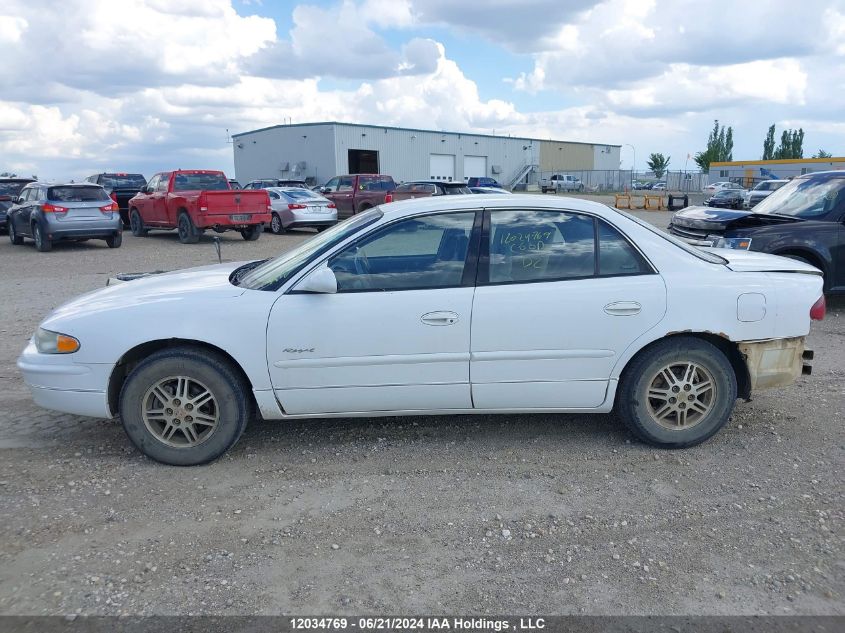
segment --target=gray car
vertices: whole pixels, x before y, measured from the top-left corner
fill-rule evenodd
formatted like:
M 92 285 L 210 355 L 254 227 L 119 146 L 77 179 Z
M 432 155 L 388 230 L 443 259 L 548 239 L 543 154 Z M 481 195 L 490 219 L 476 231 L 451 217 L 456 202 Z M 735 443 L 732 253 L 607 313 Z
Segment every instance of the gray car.
M 49 184 L 34 182 L 24 187 L 8 212 L 8 234 L 13 245 L 22 245 L 26 237 L 33 239 L 38 250 L 44 252 L 51 250 L 53 243 L 60 240 L 104 239 L 110 248 L 120 247 L 122 240 L 122 225 L 118 205 L 111 199 L 102 186 L 89 183 Z
M 307 189 L 291 186 L 293 187 L 267 187 L 266 190 L 270 198 L 272 209 L 272 217 L 268 228 L 275 234 L 284 234 L 288 229 L 310 227 L 316 228 L 318 232 L 323 230 L 337 223 L 337 209 L 334 203 L 320 194 Z

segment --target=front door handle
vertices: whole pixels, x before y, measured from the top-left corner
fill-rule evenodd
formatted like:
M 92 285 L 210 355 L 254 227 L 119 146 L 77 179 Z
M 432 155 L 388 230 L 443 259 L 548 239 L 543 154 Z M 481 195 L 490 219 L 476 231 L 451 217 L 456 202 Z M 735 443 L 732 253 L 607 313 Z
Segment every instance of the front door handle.
M 631 316 L 641 313 L 642 307 L 640 303 L 633 301 L 620 301 L 608 304 L 604 308 L 605 313 L 612 316 Z
M 436 311 L 427 313 L 421 316 L 422 323 L 433 326 L 445 326 L 452 325 L 459 321 L 459 316 L 457 313 L 449 311 Z

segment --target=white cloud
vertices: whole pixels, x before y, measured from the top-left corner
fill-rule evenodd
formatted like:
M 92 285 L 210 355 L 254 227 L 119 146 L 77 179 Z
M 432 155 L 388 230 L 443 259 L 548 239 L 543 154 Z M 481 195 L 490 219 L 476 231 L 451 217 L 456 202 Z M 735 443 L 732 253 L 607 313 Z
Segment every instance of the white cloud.
M 28 27 L 28 21 L 22 17 L 11 15 L 0 15 L 0 43 L 15 43 L 20 41 L 21 37 Z

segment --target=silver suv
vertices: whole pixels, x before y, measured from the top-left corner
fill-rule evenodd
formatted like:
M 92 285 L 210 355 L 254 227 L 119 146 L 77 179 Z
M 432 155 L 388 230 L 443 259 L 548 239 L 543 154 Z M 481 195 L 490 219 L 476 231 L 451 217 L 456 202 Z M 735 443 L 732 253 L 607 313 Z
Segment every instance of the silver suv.
M 8 212 L 8 235 L 13 245 L 22 245 L 25 237 L 32 238 L 39 252 L 50 251 L 54 242 L 60 240 L 104 239 L 110 248 L 120 247 L 122 240 L 122 225 L 118 205 L 111 199 L 102 186 L 88 183 L 53 185 L 35 182 L 24 187 Z

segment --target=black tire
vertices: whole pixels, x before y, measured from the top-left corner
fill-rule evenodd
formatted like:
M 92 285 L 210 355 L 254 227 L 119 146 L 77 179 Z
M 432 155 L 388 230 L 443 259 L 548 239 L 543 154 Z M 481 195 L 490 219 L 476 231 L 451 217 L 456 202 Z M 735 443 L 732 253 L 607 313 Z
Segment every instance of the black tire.
M 48 252 L 52 250 L 52 240 L 44 235 L 39 223 L 35 222 L 33 225 L 33 231 L 32 233 L 36 248 L 40 252 Z
M 156 352 L 142 362 L 130 373 L 120 392 L 119 410 L 125 432 L 134 446 L 142 453 L 154 460 L 176 466 L 200 465 L 215 460 L 235 444 L 241 436 L 253 412 L 248 388 L 223 356 L 190 348 L 174 348 Z M 149 391 L 160 381 L 172 376 L 184 376 L 201 383 L 212 393 L 218 417 L 217 424 L 203 441 L 192 446 L 178 447 L 167 444 L 149 429 L 144 420 L 143 410 Z M 182 437 L 187 438 L 188 434 L 182 433 Z
M 122 241 L 122 236 L 121 232 L 116 234 L 105 238 L 106 243 L 108 247 L 113 249 L 121 247 Z
M 252 225 L 245 229 L 242 229 L 240 232 L 244 240 L 249 241 L 254 241 L 258 239 L 263 232 L 263 224 L 258 224 L 256 225 Z
M 541 188 L 541 192 L 544 194 L 547 193 L 547 188 Z
M 179 214 L 177 222 L 177 229 L 179 241 L 184 244 L 194 244 L 199 241 L 200 233 L 195 226 L 189 215 L 184 211 Z
M 270 230 L 273 234 L 280 235 L 286 233 L 286 230 L 283 225 L 281 218 L 277 212 L 273 212 L 269 226 Z
M 694 337 L 679 336 L 659 341 L 635 357 L 625 369 L 617 392 L 615 410 L 633 434 L 643 441 L 661 448 L 682 448 L 694 446 L 707 440 L 721 429 L 727 422 L 733 410 L 737 396 L 737 382 L 734 370 L 725 354 L 713 344 Z M 668 428 L 660 424 L 650 410 L 654 401 L 647 396 L 661 368 L 674 364 L 694 363 L 709 373 L 713 384 L 708 411 L 698 418 L 696 422 L 685 428 Z M 676 397 L 677 407 L 686 406 L 682 397 Z M 691 392 L 684 391 L 685 387 L 679 389 L 680 396 Z
M 316 226 L 317 233 L 322 232 L 329 228 L 331 228 L 330 227 L 326 225 Z
M 132 208 L 130 212 L 130 229 L 133 236 L 138 237 L 145 237 L 148 233 L 148 229 L 145 228 L 143 219 L 137 209 Z
M 23 245 L 24 241 L 23 237 L 18 234 L 10 217 L 7 224 L 8 230 L 8 234 L 10 241 L 12 245 Z

